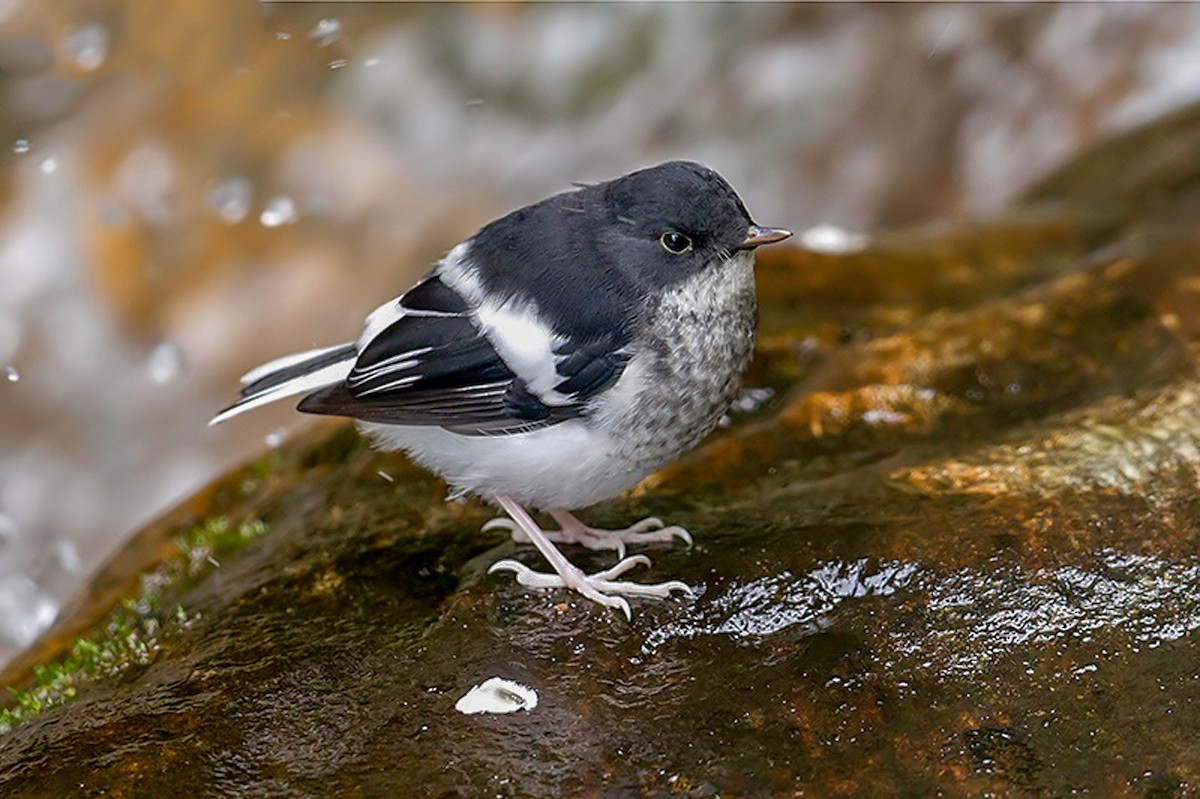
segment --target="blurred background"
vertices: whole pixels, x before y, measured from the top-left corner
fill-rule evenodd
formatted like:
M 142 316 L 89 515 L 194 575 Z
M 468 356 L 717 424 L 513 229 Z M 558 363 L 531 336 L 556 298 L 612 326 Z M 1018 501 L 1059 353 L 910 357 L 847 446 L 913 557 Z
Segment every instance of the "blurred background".
M 808 232 L 799 241 L 810 247 L 856 246 L 882 228 L 945 223 L 996 213 L 1028 184 L 1090 143 L 1200 98 L 1200 5 L 436 5 L 167 0 L 115 2 L 0 1 L 0 662 L 35 637 L 88 574 L 135 529 L 232 465 L 276 445 L 304 420 L 285 402 L 210 430 L 206 420 L 233 397 L 238 374 L 273 356 L 356 338 L 365 313 L 406 287 L 448 248 L 500 213 L 583 180 L 602 179 L 670 158 L 702 160 L 728 177 L 759 221 Z

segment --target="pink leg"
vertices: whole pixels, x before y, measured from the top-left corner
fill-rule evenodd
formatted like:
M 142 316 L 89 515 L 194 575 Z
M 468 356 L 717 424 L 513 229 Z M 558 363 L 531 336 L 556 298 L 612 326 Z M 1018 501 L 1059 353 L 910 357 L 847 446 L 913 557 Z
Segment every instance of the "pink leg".
M 613 579 L 637 565 L 650 565 L 649 559 L 641 555 L 623 559 L 609 569 L 588 576 L 568 561 L 520 504 L 508 497 L 497 495 L 495 499 L 510 517 L 518 529 L 543 555 L 554 570 L 554 574 L 539 573 L 514 560 L 508 559 L 497 562 L 489 568 L 489 573 L 504 570 L 513 571 L 521 585 L 543 588 L 563 587 L 573 590 L 602 605 L 622 610 L 630 620 L 632 615 L 629 603 L 622 595 L 667 598 L 675 589 L 690 594 L 690 589 L 684 582 L 676 581 L 646 585 Z
M 665 527 L 662 521 L 655 517 L 646 518 L 624 529 L 610 530 L 595 528 L 586 525 L 566 510 L 549 510 L 548 512 L 559 524 L 559 530 L 542 530 L 544 536 L 552 542 L 577 544 L 592 550 L 615 550 L 620 558 L 625 557 L 627 544 L 638 545 L 657 543 L 669 543 L 678 538 L 690 546 L 694 544 L 691 535 L 685 528 L 678 526 Z M 513 518 L 497 517 L 484 524 L 481 530 L 506 529 L 511 531 L 513 539 L 521 544 L 531 542 Z

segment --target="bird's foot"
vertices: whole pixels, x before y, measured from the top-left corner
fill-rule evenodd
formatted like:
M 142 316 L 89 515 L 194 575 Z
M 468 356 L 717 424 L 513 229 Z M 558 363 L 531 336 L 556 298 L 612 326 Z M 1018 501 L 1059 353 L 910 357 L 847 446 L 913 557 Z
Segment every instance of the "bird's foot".
M 655 584 L 641 584 L 615 579 L 625 572 L 639 565 L 650 566 L 650 559 L 642 555 L 635 555 L 621 560 L 611 568 L 589 575 L 571 564 L 557 573 L 544 573 L 535 571 L 520 562 L 509 559 L 498 561 L 489 568 L 489 574 L 505 570 L 514 572 L 518 583 L 533 588 L 568 588 L 605 607 L 620 609 L 628 619 L 632 618 L 631 608 L 624 596 L 636 596 L 656 598 L 668 598 L 674 590 L 691 595 L 691 589 L 686 583 L 676 580 Z
M 567 511 L 550 511 L 560 526 L 560 530 L 542 530 L 543 534 L 549 539 L 557 543 L 577 544 L 594 551 L 613 550 L 617 552 L 620 559 L 625 557 L 627 545 L 639 545 L 673 542 L 677 537 L 689 546 L 693 546 L 693 538 L 686 529 L 678 525 L 666 526 L 658 517 L 648 517 L 624 529 L 610 530 L 589 527 Z M 519 543 L 531 543 L 531 539 L 515 521 L 507 517 L 497 517 L 484 524 L 481 531 L 504 529 L 511 531 L 512 539 Z

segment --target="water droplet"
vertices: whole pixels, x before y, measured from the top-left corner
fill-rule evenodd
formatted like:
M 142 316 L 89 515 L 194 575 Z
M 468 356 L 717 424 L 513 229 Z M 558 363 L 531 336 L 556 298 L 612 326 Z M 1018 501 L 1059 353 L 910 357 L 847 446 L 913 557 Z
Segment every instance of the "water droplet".
M 339 20 L 335 18 L 326 18 L 320 20 L 309 32 L 309 38 L 314 40 L 322 47 L 327 46 L 337 40 L 341 32 L 341 24 Z
M 872 408 L 864 412 L 861 418 L 866 424 L 874 426 L 895 426 L 902 425 L 909 420 L 906 414 L 888 409 L 880 409 Z
M 341 58 L 337 58 L 329 62 L 329 69 L 334 70 L 340 69 L 345 67 L 348 63 L 347 59 Z
M 90 72 L 99 68 L 104 62 L 107 56 L 108 48 L 108 31 L 100 24 L 90 24 L 78 28 L 70 32 L 66 37 L 65 48 L 76 65 L 85 72 Z
M 278 447 L 284 441 L 287 429 L 279 428 L 268 433 L 264 438 L 266 444 L 273 449 Z
M 148 140 L 129 148 L 115 172 L 113 181 L 121 198 L 145 220 L 160 224 L 168 222 L 172 216 L 172 197 L 177 167 L 170 152 L 159 142 Z
M 220 181 L 210 189 L 208 199 L 210 207 L 222 221 L 228 224 L 235 224 L 242 221 L 249 211 L 252 195 L 252 184 L 247 178 L 240 176 L 234 176 Z
M 7 545 L 16 540 L 18 531 L 15 522 L 8 516 L 0 514 L 0 546 Z
M 15 383 L 19 381 L 21 376 L 17 369 L 13 366 L 7 366 L 5 369 L 5 374 L 8 382 Z
M 45 158 L 40 164 L 41 171 L 45 174 L 53 174 L 57 169 L 58 165 L 56 160 L 52 158 Z
M 76 546 L 74 542 L 67 540 L 58 540 L 54 546 L 54 556 L 60 568 L 64 571 L 72 573 L 78 572 L 82 567 L 82 562 Z
M 185 367 L 183 354 L 179 347 L 170 341 L 163 341 L 156 345 L 150 353 L 146 362 L 146 373 L 151 381 L 161 385 L 170 382 L 183 372 Z
M 731 405 L 731 410 L 738 413 L 752 413 L 756 411 L 774 396 L 774 389 L 767 387 L 760 387 L 756 388 L 744 388 Z
M 24 575 L 5 575 L 0 581 L 0 637 L 21 645 L 29 644 L 52 623 L 58 612 L 59 606 L 56 600 L 33 581 Z
M 0 362 L 8 361 L 15 356 L 21 344 L 22 328 L 15 314 L 6 313 L 0 310 Z
M 852 234 L 835 225 L 823 224 L 808 229 L 801 236 L 801 244 L 810 251 L 827 254 L 844 254 L 858 252 L 866 248 L 869 242 L 868 236 L 860 234 Z
M 17 154 L 24 154 L 29 152 L 31 148 L 30 140 L 23 138 L 16 140 L 13 146 L 13 152 Z
M 285 195 L 276 195 L 269 199 L 260 216 L 260 221 L 263 226 L 271 228 L 296 222 L 297 214 L 295 204 L 291 198 Z
M 289 32 L 281 31 L 277 31 L 275 35 L 276 39 L 281 41 L 285 41 L 290 39 L 291 35 Z
M 390 483 L 395 483 L 395 478 L 384 470 L 378 470 L 377 473 L 381 478 Z

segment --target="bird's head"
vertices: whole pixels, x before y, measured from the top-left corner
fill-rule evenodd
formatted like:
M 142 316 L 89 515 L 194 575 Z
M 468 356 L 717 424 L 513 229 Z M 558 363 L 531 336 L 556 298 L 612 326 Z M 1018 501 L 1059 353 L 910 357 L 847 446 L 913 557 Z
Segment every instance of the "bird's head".
M 602 236 L 608 246 L 620 251 L 622 263 L 635 265 L 644 278 L 668 284 L 727 261 L 735 254 L 784 239 L 792 234 L 787 230 L 756 226 L 735 190 L 715 171 L 694 162 L 672 161 L 634 172 L 587 189 L 596 192 L 593 208 L 602 216 Z

